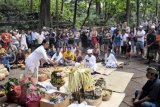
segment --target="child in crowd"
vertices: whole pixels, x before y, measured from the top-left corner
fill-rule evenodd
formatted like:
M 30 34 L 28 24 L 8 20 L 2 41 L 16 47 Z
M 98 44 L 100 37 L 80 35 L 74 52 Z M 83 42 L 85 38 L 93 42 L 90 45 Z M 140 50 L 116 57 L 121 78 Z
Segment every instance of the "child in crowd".
M 47 55 L 51 58 L 56 52 L 55 47 L 54 49 L 54 45 L 51 45 L 49 51 L 48 49 Z

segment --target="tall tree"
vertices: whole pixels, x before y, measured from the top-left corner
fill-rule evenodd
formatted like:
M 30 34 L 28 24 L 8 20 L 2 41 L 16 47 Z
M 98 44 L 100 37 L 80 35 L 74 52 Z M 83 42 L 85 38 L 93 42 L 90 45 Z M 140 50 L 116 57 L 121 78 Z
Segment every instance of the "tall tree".
M 126 20 L 129 24 L 130 16 L 130 0 L 126 0 Z
M 41 0 L 40 7 L 40 27 L 47 26 L 47 27 L 51 27 L 51 19 L 50 6 L 50 0 Z
M 96 0 L 96 14 L 99 15 L 100 15 L 101 11 L 101 5 L 100 0 Z
M 77 14 L 77 8 L 78 0 L 75 0 L 74 7 L 74 12 L 73 23 L 73 27 L 75 27 Z
M 158 0 L 156 0 L 156 14 L 157 18 L 158 16 L 159 5 Z
M 61 14 L 63 14 L 64 2 L 64 0 L 61 0 Z
M 139 25 L 140 13 L 140 0 L 137 0 L 137 28 Z
M 33 0 L 30 0 L 30 11 L 32 14 L 33 10 Z
M 105 14 L 104 18 L 106 21 L 107 17 L 107 2 L 105 0 L 104 7 L 104 16 Z
M 56 32 L 58 35 L 58 31 L 59 25 L 58 27 L 59 23 L 59 20 L 58 9 L 59 11 L 58 6 L 58 0 L 56 0 Z
M 160 19 L 160 3 L 158 3 L 158 19 Z
M 82 26 L 84 26 L 90 15 L 90 10 L 92 3 L 93 0 L 90 0 L 89 3 L 89 5 L 87 11 L 87 15 L 84 21 L 83 22 Z

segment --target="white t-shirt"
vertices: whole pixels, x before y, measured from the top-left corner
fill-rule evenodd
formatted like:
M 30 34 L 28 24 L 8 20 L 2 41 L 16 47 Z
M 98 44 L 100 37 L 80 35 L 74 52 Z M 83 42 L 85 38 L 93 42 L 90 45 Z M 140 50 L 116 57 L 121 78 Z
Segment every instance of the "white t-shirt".
M 53 60 L 55 62 L 59 62 L 63 57 L 62 53 L 60 52 L 58 56 L 57 55 L 56 53 L 53 55 L 51 60 Z
M 121 46 L 125 45 L 124 44 L 125 41 L 126 43 L 128 35 L 126 32 L 123 36 L 122 34 L 122 37 Z
M 45 38 L 43 34 L 38 34 L 37 36 L 38 44 L 41 44 L 42 42 Z
M 32 35 L 32 40 L 36 40 L 37 38 L 38 33 L 37 32 L 33 32 L 31 33 Z
M 34 51 L 26 58 L 25 62 L 26 66 L 30 69 L 28 70 L 31 70 L 33 74 L 34 70 L 34 69 L 39 67 L 40 63 L 40 61 L 39 63 L 40 59 L 44 59 L 47 63 L 49 59 L 48 57 L 45 49 L 44 46 L 41 46 L 39 47 Z
M 141 38 L 137 38 L 137 42 L 138 41 L 144 42 L 145 31 L 143 30 L 141 31 L 137 31 L 137 36 L 143 36 Z

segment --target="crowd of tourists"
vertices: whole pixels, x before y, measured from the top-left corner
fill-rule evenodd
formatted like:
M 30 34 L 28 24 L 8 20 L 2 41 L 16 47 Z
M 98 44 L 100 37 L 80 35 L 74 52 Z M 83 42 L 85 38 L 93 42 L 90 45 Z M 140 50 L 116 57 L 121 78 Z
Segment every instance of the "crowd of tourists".
M 115 57 L 120 55 L 125 57 L 130 60 L 131 56 L 136 56 L 148 59 L 148 63 L 151 63 L 152 61 L 156 61 L 160 64 L 160 23 L 156 23 L 146 22 L 142 23 L 139 27 L 129 27 L 126 21 L 124 24 L 110 27 L 88 27 L 84 26 L 80 29 L 75 29 L 77 28 L 72 29 L 68 28 L 55 30 L 55 29 L 43 27 L 43 28 L 40 32 L 33 30 L 23 31 L 25 30 L 14 30 L 10 31 L 6 30 L 1 34 L 0 43 L 0 63 L 4 64 L 7 69 L 10 70 L 13 64 L 25 64 L 27 69 L 33 73 L 36 78 L 38 77 L 38 66 L 43 67 L 51 65 L 56 66 L 75 66 L 83 62 L 88 67 L 92 68 L 92 74 L 101 74 L 97 70 L 96 62 L 102 62 L 105 66 L 109 68 L 113 68 L 120 67 Z M 159 87 L 159 81 L 156 70 L 152 68 L 149 68 L 147 74 L 147 78 L 151 80 L 153 79 L 157 82 L 148 83 L 144 86 L 143 91 L 147 91 L 145 95 L 140 98 L 136 96 L 134 100 L 134 105 L 139 105 L 146 101 L 150 101 L 150 99 L 155 98 L 157 94 L 160 90 L 156 88 L 158 84 Z M 155 106 L 141 106 L 144 107 L 157 107 Z

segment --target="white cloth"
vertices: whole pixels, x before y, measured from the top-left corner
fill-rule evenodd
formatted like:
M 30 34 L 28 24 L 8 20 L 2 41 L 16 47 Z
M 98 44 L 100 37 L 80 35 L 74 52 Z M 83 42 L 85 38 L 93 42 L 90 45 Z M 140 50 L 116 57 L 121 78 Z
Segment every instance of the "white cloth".
M 14 36 L 12 36 L 12 41 L 13 45 L 19 45 L 19 40 Z
M 67 107 L 97 107 L 95 106 L 87 105 L 87 102 L 82 102 L 81 104 L 77 104 L 73 103 Z
M 36 40 L 37 38 L 38 33 L 37 32 L 33 32 L 31 34 L 32 36 L 32 40 Z
M 124 46 L 124 42 L 128 41 L 127 40 L 127 37 L 130 36 L 126 33 L 123 35 L 122 36 L 121 46 Z
M 137 31 L 137 36 L 143 36 L 139 38 L 137 38 L 137 41 L 144 42 L 145 31 L 143 30 L 141 31 Z
M 118 64 L 116 59 L 114 55 L 112 54 L 114 53 L 110 53 L 109 57 L 106 53 L 105 56 L 105 61 L 106 67 L 116 68 Z
M 37 36 L 38 44 L 41 44 L 42 42 L 45 38 L 46 37 L 42 34 L 38 34 Z
M 39 47 L 28 56 L 25 61 L 26 67 L 27 67 L 29 71 L 27 71 L 27 72 L 31 71 L 29 72 L 34 73 L 36 68 L 37 68 L 37 71 L 35 72 L 38 72 L 38 68 L 40 65 L 40 59 L 44 59 L 47 63 L 49 59 L 46 53 L 46 51 L 44 47 L 45 46 L 41 46 Z
M 53 60 L 53 62 L 57 62 L 56 63 L 62 60 L 63 56 L 61 52 L 60 52 L 58 56 L 57 57 L 57 53 L 56 53 L 52 56 L 51 60 Z
M 28 46 L 26 40 L 26 36 L 28 35 L 24 34 L 21 34 L 21 36 L 20 45 L 22 50 L 27 50 L 28 48 Z
M 76 47 L 72 47 L 71 50 L 74 54 L 76 50 Z
M 84 59 L 85 65 L 91 69 L 92 69 L 92 73 L 96 71 L 97 70 L 96 57 L 93 55 L 92 54 L 90 58 L 87 54 Z
M 110 33 L 113 35 L 114 31 L 118 28 L 114 27 L 111 27 Z

